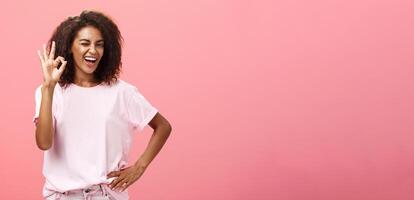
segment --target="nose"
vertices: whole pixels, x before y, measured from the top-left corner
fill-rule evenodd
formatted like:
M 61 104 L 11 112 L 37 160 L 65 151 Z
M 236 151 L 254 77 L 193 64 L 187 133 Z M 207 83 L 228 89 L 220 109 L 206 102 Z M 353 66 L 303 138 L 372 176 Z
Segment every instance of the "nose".
M 90 51 L 93 55 L 94 54 L 98 51 L 96 51 L 96 48 L 93 44 L 89 49 L 89 53 Z

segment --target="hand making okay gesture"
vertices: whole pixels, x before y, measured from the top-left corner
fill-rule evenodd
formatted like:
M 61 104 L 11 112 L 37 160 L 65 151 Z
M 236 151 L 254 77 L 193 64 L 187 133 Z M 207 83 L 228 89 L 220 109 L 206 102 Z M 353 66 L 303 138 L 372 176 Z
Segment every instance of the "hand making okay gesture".
M 46 46 L 47 45 L 43 44 L 43 53 L 42 53 L 38 50 L 37 52 L 41 61 L 42 68 L 44 79 L 45 82 L 50 83 L 56 83 L 58 82 L 60 77 L 65 69 L 67 62 L 63 57 L 59 56 L 57 58 L 53 58 L 55 57 L 55 49 L 56 49 L 55 45 L 56 45 L 54 41 L 53 40 L 51 49 L 48 55 L 47 53 Z M 62 63 L 59 69 L 57 68 L 60 62 L 61 63 Z

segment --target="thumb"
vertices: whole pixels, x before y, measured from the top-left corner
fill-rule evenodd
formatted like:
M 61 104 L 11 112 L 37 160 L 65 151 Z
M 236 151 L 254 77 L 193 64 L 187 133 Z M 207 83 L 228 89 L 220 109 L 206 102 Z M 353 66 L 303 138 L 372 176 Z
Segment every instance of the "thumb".
M 108 175 L 107 173 L 107 178 L 119 176 L 121 172 L 119 171 L 114 171 L 110 172 Z
M 59 75 L 61 75 L 65 69 L 67 63 L 68 62 L 64 60 L 63 62 L 62 60 L 62 63 L 59 69 L 58 68 Z

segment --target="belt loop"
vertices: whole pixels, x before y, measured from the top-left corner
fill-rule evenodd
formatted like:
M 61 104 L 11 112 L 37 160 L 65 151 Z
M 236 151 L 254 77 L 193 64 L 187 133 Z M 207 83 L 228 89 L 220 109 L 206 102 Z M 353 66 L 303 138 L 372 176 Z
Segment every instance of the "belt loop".
M 58 192 L 56 192 L 56 200 L 60 200 L 62 196 L 62 193 Z
M 81 190 L 85 200 L 89 200 L 90 199 L 90 195 L 89 197 L 90 193 L 89 195 L 90 189 L 89 187 L 86 188 L 82 188 Z
M 103 183 L 98 185 L 100 186 L 100 190 L 101 189 L 104 196 L 107 196 L 107 191 L 105 189 L 102 185 L 103 184 L 105 183 Z

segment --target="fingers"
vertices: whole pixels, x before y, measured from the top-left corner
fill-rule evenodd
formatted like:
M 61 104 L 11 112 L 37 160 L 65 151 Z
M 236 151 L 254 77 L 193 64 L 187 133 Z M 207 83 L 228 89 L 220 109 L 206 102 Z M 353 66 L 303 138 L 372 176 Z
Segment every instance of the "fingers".
M 67 63 L 68 62 L 64 60 L 63 59 L 62 64 L 58 70 L 59 74 L 62 74 L 65 69 Z
M 114 190 L 122 190 L 126 188 L 128 184 L 128 182 L 129 182 L 127 178 L 122 178 L 120 177 L 115 180 L 110 184 L 110 188 Z
M 44 65 L 44 60 L 42 55 L 41 54 L 40 50 L 37 50 L 37 53 L 41 62 L 42 66 Z
M 54 61 L 55 63 L 62 62 L 62 64 L 64 60 L 65 62 L 65 60 L 62 56 L 58 56 L 58 57 L 54 59 Z
M 46 46 L 44 43 L 42 47 L 43 47 L 43 58 L 46 59 L 48 58 L 46 51 Z
M 128 182 L 123 186 L 121 188 L 121 192 L 122 192 L 127 188 L 134 182 L 130 181 Z
M 44 75 L 44 79 L 45 81 L 45 77 L 51 77 L 53 80 L 61 78 L 60 77 L 63 73 L 66 67 L 67 63 L 67 62 L 62 56 L 58 56 L 55 60 L 56 45 L 55 41 L 52 41 L 51 50 L 50 48 L 49 56 L 47 52 L 46 46 L 44 43 L 42 47 L 43 49 L 43 53 L 40 52 L 40 50 L 37 50 L 37 53 L 41 62 L 42 68 Z M 57 76 L 54 75 L 54 71 L 55 73 L 57 69 Z M 60 67 L 58 69 L 59 63 L 61 63 Z
M 49 55 L 49 59 L 54 59 L 55 53 L 55 41 L 53 41 L 52 44 L 51 50 Z
M 62 66 L 61 64 L 60 67 L 58 70 L 59 74 L 62 74 L 63 72 L 64 70 L 65 72 L 66 64 L 68 61 L 67 62 L 66 60 L 62 62 Z
M 118 191 L 122 192 L 137 180 L 136 175 L 131 171 L 125 171 L 123 170 L 130 169 L 129 167 L 127 168 L 121 169 L 118 171 L 113 171 L 108 174 L 107 173 L 107 178 L 113 177 L 117 177 L 116 179 L 112 180 L 112 181 L 109 185 L 110 189 L 115 190 L 113 191 Z M 141 175 L 137 176 L 140 177 L 140 176 Z
M 115 177 L 119 177 L 115 179 L 110 183 L 110 187 L 111 189 L 114 188 L 114 187 L 118 182 L 122 180 L 122 177 L 120 177 L 121 173 L 121 171 L 114 171 L 110 172 L 107 176 L 107 178 Z
M 115 189 L 119 191 L 122 191 L 127 188 L 127 185 L 129 185 L 129 182 L 126 178 L 124 179 L 115 186 Z
M 63 63 L 64 59 L 64 58 L 60 56 L 55 59 L 54 60 L 52 59 L 47 59 L 50 61 L 51 60 L 52 63 L 52 67 L 55 68 L 59 65 L 59 62 Z
M 62 56 L 58 56 L 54 61 L 54 66 L 57 67 L 60 61 L 62 63 L 59 69 L 58 70 L 59 74 L 62 74 L 65 69 L 67 62 Z
M 46 46 L 46 44 L 44 44 L 42 45 L 43 51 L 43 53 L 39 53 L 41 52 L 38 50 L 38 54 L 40 58 L 43 63 L 46 63 L 46 61 L 51 60 L 54 62 L 59 61 L 63 61 L 64 59 L 64 58 L 60 56 L 57 58 L 55 59 L 56 45 L 55 41 L 52 41 L 52 44 L 51 49 L 49 55 L 46 54 L 48 54 Z M 59 60 L 58 59 L 59 57 Z
M 108 175 L 107 173 L 107 178 L 115 177 L 120 175 L 122 173 L 119 171 L 114 171 L 110 172 Z
M 115 179 L 110 183 L 110 187 L 111 189 L 115 188 L 115 186 L 123 179 L 120 177 L 119 177 Z

